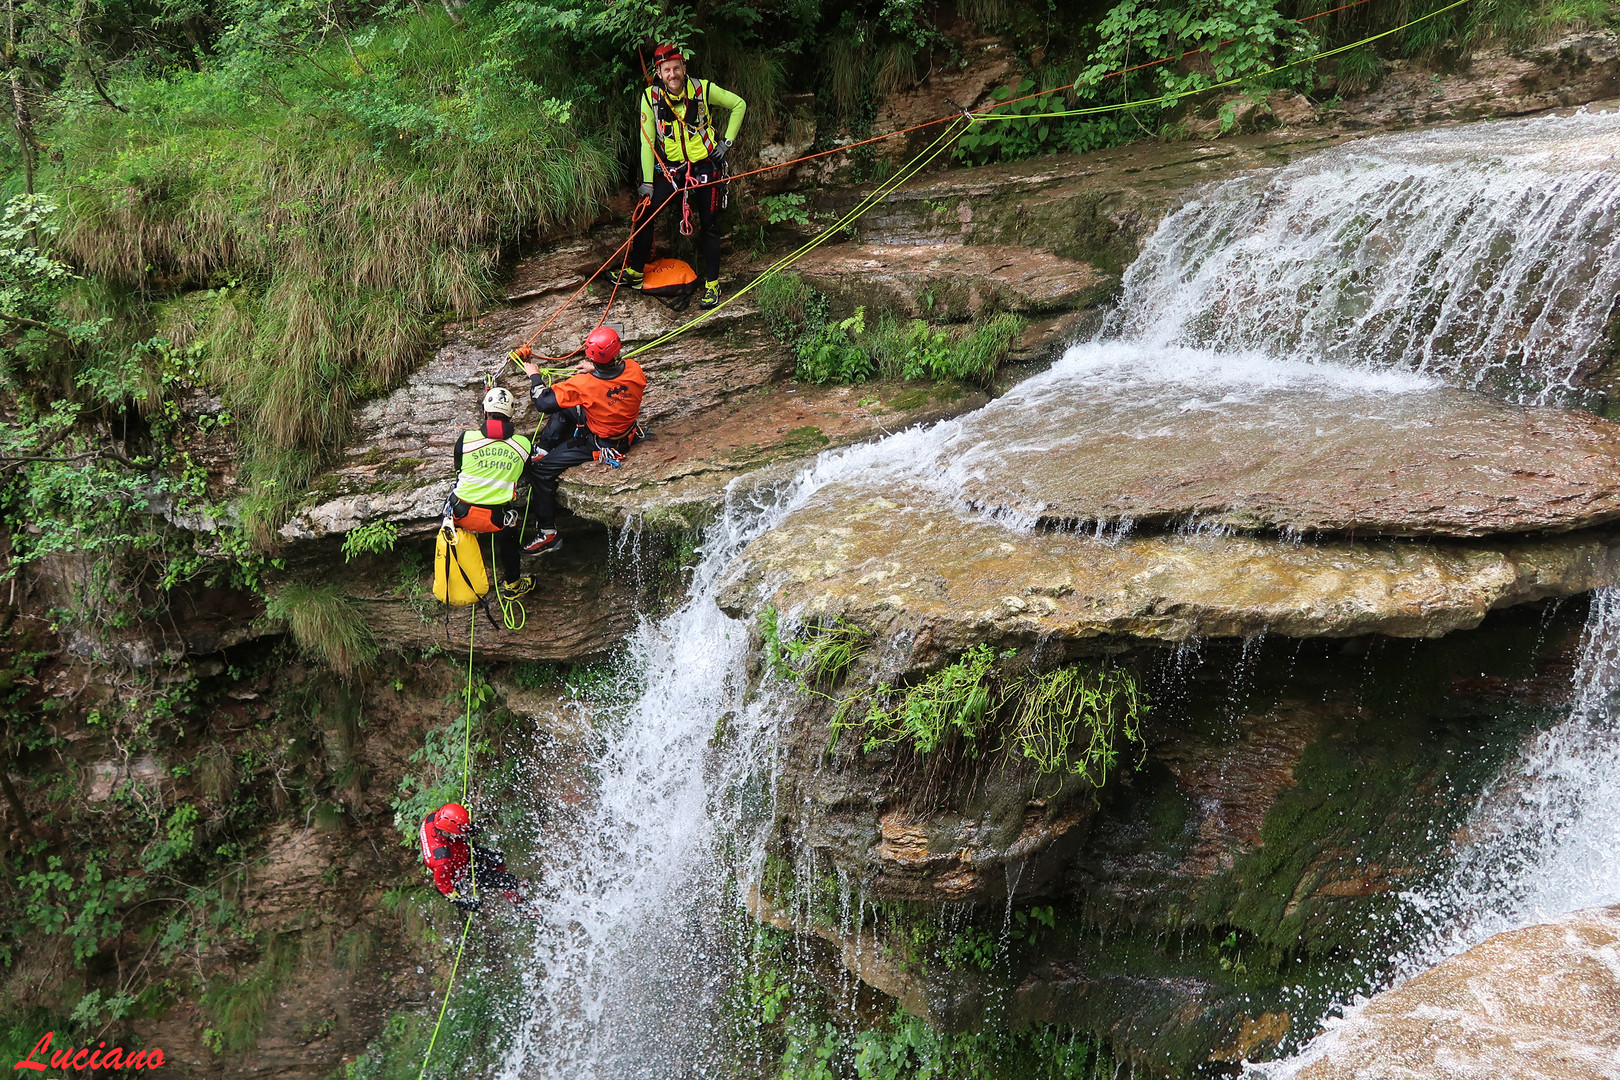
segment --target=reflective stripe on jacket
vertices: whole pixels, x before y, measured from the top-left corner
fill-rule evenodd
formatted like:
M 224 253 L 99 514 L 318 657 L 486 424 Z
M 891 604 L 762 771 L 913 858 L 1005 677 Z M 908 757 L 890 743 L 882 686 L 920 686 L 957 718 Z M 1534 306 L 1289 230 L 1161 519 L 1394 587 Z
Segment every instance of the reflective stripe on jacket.
M 735 141 L 747 108 L 744 99 L 706 80 L 687 78 L 682 96 L 672 98 L 662 85 L 651 86 L 642 94 L 641 119 L 644 136 L 642 150 L 643 181 L 652 182 L 655 151 L 659 160 L 672 165 L 708 160 L 717 143 L 711 107 L 725 108 L 729 113 L 725 138 Z
M 642 368 L 633 360 L 625 359 L 623 371 L 614 379 L 603 379 L 589 372 L 576 375 L 557 383 L 551 388 L 560 409 L 584 406 L 587 427 L 596 436 L 607 439 L 615 439 L 626 435 L 634 428 L 639 417 L 639 409 L 646 385 L 646 377 Z
M 478 431 L 464 431 L 461 443 L 461 468 L 454 492 L 455 498 L 467 503 L 488 506 L 498 506 L 514 500 L 516 484 L 521 477 L 531 451 L 529 440 L 522 436 L 515 436 L 505 440 L 490 439 Z
M 431 871 L 435 887 L 444 895 L 449 895 L 457 890 L 466 874 L 470 861 L 470 846 L 465 839 L 447 836 L 438 829 L 434 822 L 434 817 L 430 814 L 423 822 L 418 834 L 424 863 Z

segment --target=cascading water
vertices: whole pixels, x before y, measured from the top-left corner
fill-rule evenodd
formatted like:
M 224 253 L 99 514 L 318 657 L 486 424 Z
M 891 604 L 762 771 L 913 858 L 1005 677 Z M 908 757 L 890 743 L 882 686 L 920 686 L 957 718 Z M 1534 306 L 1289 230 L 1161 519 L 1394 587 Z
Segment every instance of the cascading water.
M 1100 343 L 1075 346 L 1064 361 L 991 408 L 1005 412 L 1080 399 L 1106 409 L 1108 382 L 1145 414 L 1132 422 L 1142 433 L 1178 409 L 1244 405 L 1323 380 L 1336 393 L 1417 392 L 1435 378 L 1543 401 L 1570 389 L 1594 365 L 1620 282 L 1620 115 L 1578 115 L 1365 141 L 1264 176 L 1226 182 L 1166 219 L 1126 278 L 1125 294 Z M 714 1018 L 729 972 L 724 919 L 736 911 L 735 868 L 760 839 L 768 822 L 781 702 L 747 695 L 746 625 L 723 616 L 714 601 L 723 572 L 736 553 L 833 480 L 898 472 L 948 494 L 978 455 L 1020 452 L 1005 442 L 964 444 L 974 425 L 947 423 L 823 457 L 788 486 L 756 498 L 735 497 L 707 536 L 687 601 L 675 614 L 642 627 L 630 648 L 642 682 L 593 763 L 598 786 L 553 864 L 523 1021 L 502 1075 L 590 1080 L 717 1075 L 723 1039 Z M 1412 899 L 1434 913 L 1428 961 L 1494 930 L 1620 896 L 1620 737 L 1609 706 L 1620 650 L 1620 600 L 1605 595 L 1595 604 L 1581 668 L 1582 699 L 1565 724 L 1545 733 L 1478 811 L 1475 843 L 1443 896 Z M 1407 369 L 1393 383 L 1342 368 Z M 1031 528 L 1030 515 L 1004 514 L 1008 528 Z
M 1620 286 L 1620 115 L 1610 112 L 1484 125 L 1367 140 L 1278 170 L 1219 184 L 1166 219 L 1125 276 L 1125 295 L 1104 333 L 1151 346 L 1173 345 L 1331 361 L 1357 367 L 1402 367 L 1528 400 L 1543 400 L 1573 388 L 1595 359 Z
M 635 699 L 624 715 L 609 725 L 604 748 L 592 764 L 598 783 L 590 807 L 571 825 L 567 856 L 547 875 L 551 898 L 544 902 L 534 967 L 525 977 L 529 1014 L 521 1021 L 502 1076 L 606 1080 L 714 1075 L 723 1047 L 713 1016 L 728 979 L 726 917 L 738 909 L 733 894 L 736 850 L 744 860 L 769 815 L 778 703 L 767 695 L 745 699 L 748 626 L 725 616 L 714 603 L 721 574 L 739 550 L 832 480 L 871 468 L 887 451 L 880 444 L 827 454 L 785 487 L 730 497 L 723 516 L 708 529 L 686 603 L 660 622 L 644 622 L 630 644 L 624 670 L 639 673 L 640 686 L 623 688 Z M 914 430 L 895 437 L 902 442 L 926 436 Z

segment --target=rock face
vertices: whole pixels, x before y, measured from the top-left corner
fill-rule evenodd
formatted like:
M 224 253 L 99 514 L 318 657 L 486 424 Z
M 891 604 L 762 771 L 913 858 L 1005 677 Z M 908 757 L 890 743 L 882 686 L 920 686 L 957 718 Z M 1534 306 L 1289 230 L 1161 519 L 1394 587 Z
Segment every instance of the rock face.
M 1328 1034 L 1305 1057 L 1306 1065 L 1292 1074 L 1299 1080 L 1438 1080 L 1509 1077 L 1519 1080 L 1613 1080 L 1620 1068 L 1620 906 L 1575 913 L 1551 923 L 1500 934 L 1396 988 L 1377 995 Z
M 890 749 L 861 753 L 847 740 L 827 751 L 831 701 L 807 697 L 791 719 L 774 836 L 780 859 L 796 868 L 786 884 L 767 873 L 754 908 L 766 920 L 803 929 L 833 944 L 857 976 L 949 1030 L 1049 1021 L 1108 1033 L 1114 1053 L 1150 1075 L 1196 1075 L 1198 1067 L 1271 1056 L 1286 1037 L 1301 1038 L 1329 1003 L 1368 989 L 1381 973 L 1366 958 L 1392 956 L 1403 946 L 1403 894 L 1434 880 L 1446 857 L 1433 838 L 1453 833 L 1519 740 L 1567 702 L 1570 667 L 1584 612 L 1579 607 L 1498 611 L 1478 630 L 1424 640 L 1205 642 L 1197 650 L 1139 649 L 1113 658 L 1133 671 L 1153 706 L 1143 756 L 1095 790 L 1070 778 L 1033 776 L 1011 758 L 929 759 Z M 976 967 L 951 952 L 953 939 L 984 935 L 1002 943 L 994 963 Z M 918 947 L 916 921 L 935 924 L 956 918 L 935 951 Z M 834 696 L 861 689 L 886 658 L 871 655 Z M 818 895 L 816 881 L 842 882 L 842 896 Z M 1037 645 L 1018 656 L 1052 659 L 1051 645 Z M 1032 908 L 1051 909 L 1041 926 L 1025 917 Z
M 1195 373 L 1213 363 L 1207 355 L 1139 356 L 1132 349 L 1097 350 L 1098 358 L 1076 357 L 1045 378 L 1025 384 L 965 420 L 938 452 L 944 483 L 973 506 L 1050 527 L 1217 527 L 1311 534 L 1472 537 L 1506 533 L 1563 532 L 1620 519 L 1620 427 L 1580 410 L 1515 407 L 1478 393 L 1345 372 L 1322 377 L 1292 369 Z
M 892 462 L 829 485 L 739 556 L 721 603 L 735 614 L 772 602 L 781 610 L 851 619 L 907 646 L 901 668 L 984 641 L 1184 640 L 1215 636 L 1432 636 L 1475 625 L 1493 608 L 1554 596 L 1575 595 L 1620 580 L 1620 551 L 1601 529 L 1544 539 L 1522 536 L 1609 521 L 1620 506 L 1620 427 L 1579 411 L 1511 408 L 1479 395 L 1412 382 L 1381 387 L 1270 364 L 1256 372 L 1190 377 L 1148 372 L 1148 357 L 1122 375 L 1116 348 L 1090 347 L 970 417 L 896 446 Z M 1326 539 L 1308 543 L 1224 532 L 1232 528 L 1429 536 L 1429 541 Z M 1142 534 L 1130 528 L 1191 524 L 1198 531 Z M 1099 536 L 1096 524 L 1123 522 L 1128 528 Z
M 841 617 L 870 628 L 908 650 L 892 657 L 900 668 L 926 664 L 980 641 L 1078 643 L 1120 637 L 1166 641 L 1281 634 L 1292 637 L 1435 636 L 1478 624 L 1491 609 L 1551 596 L 1573 596 L 1620 580 L 1620 540 L 1603 533 L 1552 540 L 1504 540 L 1493 544 L 1338 541 L 1308 545 L 1266 538 L 1173 535 L 1111 538 L 1069 533 L 1024 533 L 929 505 L 927 494 L 892 490 L 886 496 L 853 486 L 825 492 L 743 552 L 720 601 L 729 613 L 742 616 L 767 603 L 808 616 Z

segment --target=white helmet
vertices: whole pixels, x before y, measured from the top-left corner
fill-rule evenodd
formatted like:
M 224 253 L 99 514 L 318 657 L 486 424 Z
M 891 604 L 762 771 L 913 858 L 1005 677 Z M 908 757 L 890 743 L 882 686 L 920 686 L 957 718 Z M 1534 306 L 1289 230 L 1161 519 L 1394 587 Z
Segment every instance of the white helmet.
M 488 390 L 483 399 L 482 406 L 484 413 L 495 414 L 511 418 L 513 413 L 513 396 L 507 389 L 498 386 Z

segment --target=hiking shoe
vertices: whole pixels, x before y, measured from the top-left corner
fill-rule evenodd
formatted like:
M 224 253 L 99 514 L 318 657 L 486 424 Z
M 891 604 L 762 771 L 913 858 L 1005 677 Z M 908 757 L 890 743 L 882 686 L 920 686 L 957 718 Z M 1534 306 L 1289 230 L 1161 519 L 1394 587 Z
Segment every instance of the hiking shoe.
M 712 309 L 720 303 L 720 290 L 718 281 L 707 282 L 698 305 L 703 311 Z
M 644 275 L 642 271 L 624 267 L 610 274 L 607 279 L 611 285 L 636 289 L 642 288 Z
M 502 582 L 500 586 L 500 595 L 503 600 L 512 600 L 530 592 L 534 586 L 533 578 L 525 574 L 515 581 Z
M 523 551 L 530 554 L 542 553 L 560 548 L 562 542 L 559 533 L 554 530 L 547 530 L 541 532 L 536 538 L 523 546 Z

